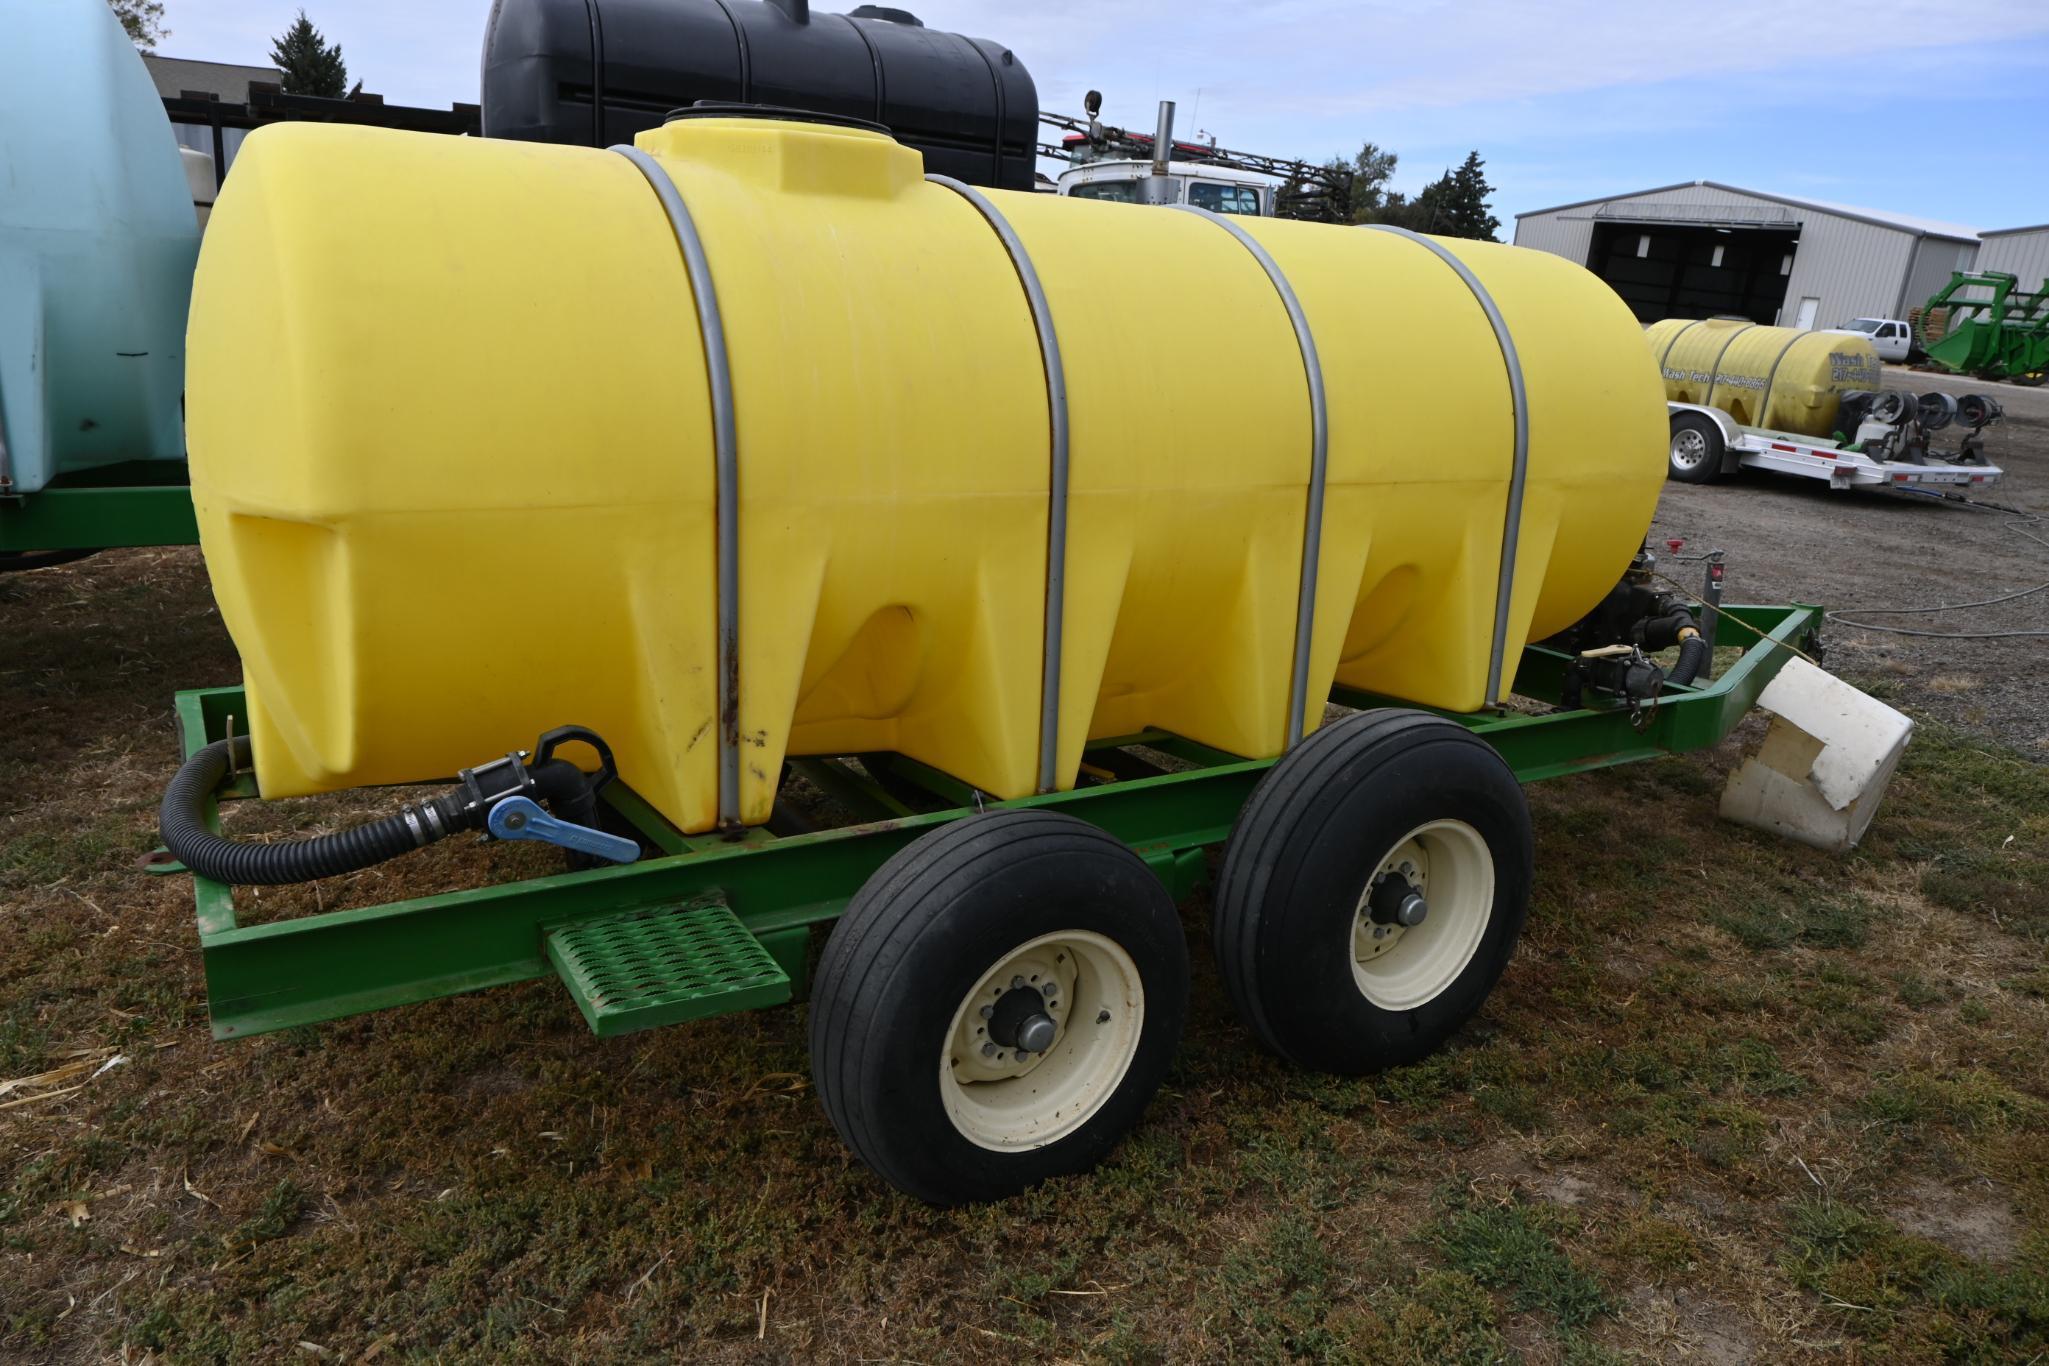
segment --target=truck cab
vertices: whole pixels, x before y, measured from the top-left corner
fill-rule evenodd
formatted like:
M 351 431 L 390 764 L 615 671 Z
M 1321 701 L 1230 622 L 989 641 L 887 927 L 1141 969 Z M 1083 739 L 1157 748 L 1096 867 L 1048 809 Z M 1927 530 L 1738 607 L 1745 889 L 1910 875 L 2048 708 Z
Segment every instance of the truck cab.
M 1270 176 L 1197 162 L 1170 161 L 1162 175 L 1152 162 L 1141 160 L 1102 160 L 1071 167 L 1058 175 L 1055 189 L 1059 195 L 1123 202 L 1172 205 L 1185 204 L 1215 212 L 1251 216 L 1274 216 L 1274 184 Z
M 1866 336 L 1880 360 L 1891 363 L 1904 364 L 1909 360 L 1913 345 L 1912 333 L 1907 323 L 1901 320 L 1877 318 L 1856 318 L 1830 331 Z

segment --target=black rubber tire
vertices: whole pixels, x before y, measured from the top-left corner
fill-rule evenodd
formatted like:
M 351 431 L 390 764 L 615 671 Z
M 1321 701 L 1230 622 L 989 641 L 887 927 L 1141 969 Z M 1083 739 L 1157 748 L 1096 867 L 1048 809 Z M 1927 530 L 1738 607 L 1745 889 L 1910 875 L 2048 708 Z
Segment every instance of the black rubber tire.
M 1243 808 L 1229 840 L 1215 899 L 1213 937 L 1222 978 L 1241 1016 L 1266 1045 L 1301 1067 L 1357 1076 L 1419 1060 L 1437 1048 L 1477 1010 L 1504 971 L 1526 917 L 1534 844 L 1526 799 L 1512 771 L 1493 748 L 1451 720 L 1415 711 L 1388 709 L 1360 713 L 1324 726 L 1274 765 Z M 1353 916 L 1367 882 L 1397 842 L 1426 821 L 1459 819 L 1477 831 L 1493 859 L 1494 897 L 1489 923 L 1468 965 L 1436 997 L 1410 1010 L 1386 1011 L 1366 998 L 1352 975 Z
M 1188 958 L 1178 914 L 1162 883 L 1129 847 L 1091 824 L 1051 811 L 1005 811 L 964 818 L 929 832 L 893 857 L 861 888 L 830 935 L 815 978 L 809 1018 L 813 1080 L 828 1117 L 850 1149 L 891 1186 L 928 1202 L 945 1205 L 1004 1198 L 1052 1176 L 1086 1171 L 1102 1160 L 1139 1117 L 1160 1084 L 1179 1044 L 1187 1012 Z M 1134 961 L 1145 995 L 1139 1043 L 1123 1078 L 1084 1126 L 1044 1147 L 1000 1152 L 976 1144 L 960 1131 L 946 1112 L 936 1063 L 956 1010 L 980 977 L 1012 950 L 1046 933 L 1088 929 L 1117 943 Z
M 1706 455 L 1699 465 L 1690 467 L 1682 466 L 1674 457 L 1668 445 L 1668 477 L 1673 481 L 1695 485 L 1711 483 L 1720 478 L 1726 451 L 1726 444 L 1720 431 L 1712 419 L 1698 413 L 1684 412 L 1672 415 L 1669 434 L 1675 442 L 1682 431 L 1698 432 L 1706 443 Z

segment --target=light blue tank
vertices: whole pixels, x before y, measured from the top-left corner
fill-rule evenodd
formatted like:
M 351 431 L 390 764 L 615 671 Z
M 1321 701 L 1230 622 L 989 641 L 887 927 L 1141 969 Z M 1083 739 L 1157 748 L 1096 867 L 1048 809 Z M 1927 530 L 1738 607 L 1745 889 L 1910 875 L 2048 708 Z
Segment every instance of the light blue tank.
M 63 474 L 131 460 L 184 460 L 181 403 L 185 319 L 199 237 L 192 201 L 168 119 L 143 63 L 104 0 L 34 0 L 0 5 L 0 494 L 32 493 Z

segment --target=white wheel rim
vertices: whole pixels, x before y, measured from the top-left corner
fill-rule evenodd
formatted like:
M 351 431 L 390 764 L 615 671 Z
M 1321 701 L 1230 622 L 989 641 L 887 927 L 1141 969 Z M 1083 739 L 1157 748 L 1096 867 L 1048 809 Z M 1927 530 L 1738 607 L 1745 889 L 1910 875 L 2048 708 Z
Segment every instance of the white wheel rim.
M 1356 986 L 1372 1005 L 1388 1011 L 1413 1010 L 1436 998 L 1462 974 L 1474 956 L 1491 919 L 1495 886 L 1493 862 L 1485 841 L 1473 827 L 1459 820 L 1440 820 L 1421 825 L 1397 842 L 1362 888 L 1351 923 L 1348 946 Z M 1428 911 L 1420 923 L 1408 927 L 1376 921 L 1371 903 L 1375 886 L 1388 876 L 1404 877 L 1423 898 Z
M 1676 467 L 1688 470 L 1694 469 L 1703 463 L 1707 456 L 1707 442 L 1702 433 L 1697 430 L 1689 428 L 1674 433 L 1671 440 L 1670 455 L 1671 463 Z
M 940 1087 L 947 1115 L 964 1138 L 993 1151 L 1022 1151 L 1055 1143 L 1085 1124 L 1119 1087 L 1136 1053 L 1143 1027 L 1144 991 L 1137 967 L 1125 949 L 1101 935 L 1085 931 L 1063 931 L 1036 938 L 1011 951 L 984 973 L 955 1012 L 938 1058 Z M 1020 1055 L 1014 1045 L 1000 1045 L 988 1034 L 993 1021 L 981 1012 L 1003 1007 L 1007 995 L 1024 990 L 1039 992 L 1044 1002 L 1039 1011 L 1055 1022 L 1053 1041 L 1045 1051 Z

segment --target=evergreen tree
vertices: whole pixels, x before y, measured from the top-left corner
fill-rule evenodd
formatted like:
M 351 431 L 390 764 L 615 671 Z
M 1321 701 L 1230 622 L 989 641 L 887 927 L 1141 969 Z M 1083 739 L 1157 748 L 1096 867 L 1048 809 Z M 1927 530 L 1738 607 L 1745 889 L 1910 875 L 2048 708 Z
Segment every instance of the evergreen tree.
M 1499 220 L 1491 214 L 1488 198 L 1493 192 L 1483 173 L 1483 163 L 1476 150 L 1471 152 L 1459 168 L 1440 181 L 1441 199 L 1438 206 L 1444 222 L 1435 230 L 1447 236 L 1493 241 L 1501 225 Z
M 328 45 L 302 9 L 293 25 L 273 43 L 271 59 L 283 74 L 282 87 L 285 92 L 341 99 L 348 91 L 348 79 L 339 44 Z
M 1373 220 L 1429 234 L 1494 241 L 1501 223 L 1489 211 L 1487 200 L 1492 191 L 1482 172 L 1483 163 L 1475 150 L 1457 170 L 1450 169 L 1421 190 L 1412 200 L 1392 192 L 1385 196 L 1380 213 Z
M 133 43 L 141 52 L 153 52 L 158 42 L 170 33 L 163 28 L 164 0 L 109 0 L 110 7 Z

